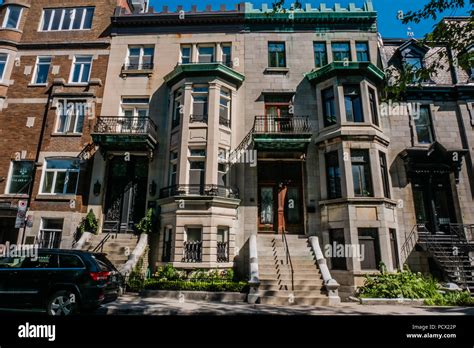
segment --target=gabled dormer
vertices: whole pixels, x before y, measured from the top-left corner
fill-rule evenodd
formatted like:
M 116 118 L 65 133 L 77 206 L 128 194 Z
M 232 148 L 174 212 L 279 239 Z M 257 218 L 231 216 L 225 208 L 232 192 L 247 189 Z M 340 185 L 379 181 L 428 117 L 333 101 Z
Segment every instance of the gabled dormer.
M 400 56 L 401 62 L 404 70 L 415 73 L 419 70 L 425 68 L 424 58 L 426 54 L 430 49 L 428 46 L 421 43 L 415 39 L 410 39 L 401 45 L 397 50 L 397 51 Z M 419 82 L 415 76 L 413 82 Z

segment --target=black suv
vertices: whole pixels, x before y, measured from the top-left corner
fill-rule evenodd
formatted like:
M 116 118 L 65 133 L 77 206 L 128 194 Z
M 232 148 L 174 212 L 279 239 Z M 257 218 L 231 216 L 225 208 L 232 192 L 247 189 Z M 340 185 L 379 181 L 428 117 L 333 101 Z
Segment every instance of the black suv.
M 116 276 L 111 268 L 110 263 L 103 254 L 95 254 L 78 250 L 42 249 L 38 249 L 38 253 L 32 257 L 0 257 L 0 307 L 19 308 L 33 308 L 46 309 L 49 315 L 69 315 L 81 311 L 86 311 L 98 308 L 104 300 L 106 296 L 114 298 L 113 293 L 118 290 Z

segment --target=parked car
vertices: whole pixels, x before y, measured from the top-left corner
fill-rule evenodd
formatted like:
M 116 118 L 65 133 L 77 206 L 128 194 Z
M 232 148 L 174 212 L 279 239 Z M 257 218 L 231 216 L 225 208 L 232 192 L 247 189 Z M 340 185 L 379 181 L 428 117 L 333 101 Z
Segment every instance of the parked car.
M 117 276 L 112 274 L 117 270 L 111 270 L 105 255 L 99 255 L 79 250 L 39 249 L 36 257 L 0 257 L 0 307 L 7 308 L 32 308 L 45 309 L 49 315 L 69 315 L 82 311 L 92 310 L 98 308 L 106 298 L 106 294 L 115 292 Z
M 95 253 L 94 256 L 102 267 L 104 267 L 104 271 L 109 271 L 110 275 L 108 278 L 107 285 L 105 291 L 105 298 L 103 304 L 111 302 L 115 300 L 123 294 L 125 286 L 125 279 L 123 275 L 118 271 L 111 261 L 107 258 L 105 253 Z

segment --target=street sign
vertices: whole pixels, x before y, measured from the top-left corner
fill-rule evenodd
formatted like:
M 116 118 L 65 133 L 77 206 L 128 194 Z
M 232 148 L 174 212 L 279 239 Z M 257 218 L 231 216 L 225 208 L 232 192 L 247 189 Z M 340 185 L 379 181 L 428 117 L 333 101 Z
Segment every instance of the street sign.
M 27 206 L 27 201 L 23 200 L 20 200 L 18 203 L 18 209 L 15 224 L 15 228 L 21 228 L 25 227 L 26 212 Z

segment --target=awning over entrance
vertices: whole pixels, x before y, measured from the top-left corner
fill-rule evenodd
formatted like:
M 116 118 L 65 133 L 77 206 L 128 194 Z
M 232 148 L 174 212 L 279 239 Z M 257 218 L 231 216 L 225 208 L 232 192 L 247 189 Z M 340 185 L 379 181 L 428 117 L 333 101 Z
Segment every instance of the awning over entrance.
M 453 172 L 457 181 L 459 179 L 459 175 L 462 165 L 462 160 L 468 151 L 465 149 L 446 149 L 443 145 L 438 142 L 435 142 L 428 147 L 413 147 L 405 149 L 399 156 L 404 161 L 408 177 L 410 178 L 415 174 L 431 173 L 434 174 L 438 173 L 441 174 Z

